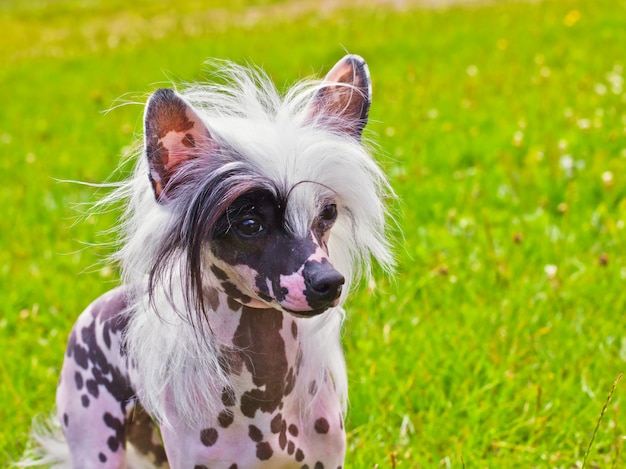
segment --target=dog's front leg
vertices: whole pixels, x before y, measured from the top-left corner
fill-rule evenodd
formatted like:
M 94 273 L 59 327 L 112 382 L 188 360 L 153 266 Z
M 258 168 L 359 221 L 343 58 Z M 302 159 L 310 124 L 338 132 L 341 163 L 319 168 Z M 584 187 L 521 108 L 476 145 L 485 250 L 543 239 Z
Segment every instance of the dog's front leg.
M 71 333 L 57 391 L 57 411 L 71 454 L 73 467 L 83 469 L 122 469 L 126 467 L 125 454 L 125 421 L 133 396 L 127 376 L 126 358 L 121 343 L 121 335 L 126 326 L 124 297 L 121 290 L 115 290 L 97 300 L 80 316 Z
M 165 400 L 166 404 L 167 421 L 160 425 L 160 431 L 170 469 L 205 469 L 213 466 L 208 464 L 215 461 L 216 444 L 219 436 L 218 430 L 209 424 L 205 427 L 198 423 L 192 424 L 183 422 L 177 415 L 171 394 L 166 392 Z
M 212 423 L 210 418 L 203 424 L 199 422 L 192 425 L 185 423 L 170 413 L 168 417 L 168 422 L 160 427 L 161 434 L 170 469 L 223 469 L 251 467 L 250 462 L 247 458 L 247 449 L 245 445 L 250 441 L 246 436 L 247 426 L 231 433 L 222 427 L 217 421 Z

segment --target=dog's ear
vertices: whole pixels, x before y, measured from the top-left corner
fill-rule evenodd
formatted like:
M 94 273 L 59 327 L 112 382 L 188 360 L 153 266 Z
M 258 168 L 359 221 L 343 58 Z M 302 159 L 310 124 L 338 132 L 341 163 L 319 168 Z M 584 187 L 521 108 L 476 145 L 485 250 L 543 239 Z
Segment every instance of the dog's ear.
M 366 123 L 371 102 L 371 82 L 368 68 L 364 59 L 357 55 L 345 55 L 331 70 L 325 78 L 322 86 L 317 92 L 308 107 L 307 114 L 309 119 L 325 121 L 335 130 L 349 134 L 359 141 Z
M 146 106 L 144 121 L 144 131 L 145 153 L 149 166 L 149 177 L 152 184 L 157 201 L 164 202 L 180 178 L 176 178 L 176 173 L 180 166 L 191 159 L 207 154 L 214 150 L 216 145 L 204 123 L 192 108 L 176 93 L 169 89 L 160 89 L 152 94 Z

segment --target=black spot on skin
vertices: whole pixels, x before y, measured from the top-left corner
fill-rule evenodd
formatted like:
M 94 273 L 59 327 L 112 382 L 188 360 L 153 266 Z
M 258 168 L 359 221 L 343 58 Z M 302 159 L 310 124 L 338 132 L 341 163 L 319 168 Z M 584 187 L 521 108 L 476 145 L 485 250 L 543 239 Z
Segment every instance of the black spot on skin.
M 98 385 L 95 380 L 89 379 L 91 380 L 87 380 L 86 385 L 87 390 L 89 394 L 93 396 L 94 398 L 98 398 L 99 394 L 99 390 Z
M 237 464 L 233 464 L 228 468 L 231 469 L 238 469 L 238 465 Z
M 271 420 L 270 424 L 270 428 L 272 433 L 277 434 L 279 433 L 281 428 L 282 422 L 282 415 L 283 414 L 279 413 Z
M 291 325 L 291 328 L 292 336 L 294 340 L 297 339 L 298 333 L 298 329 L 297 325 L 295 321 L 293 321 Z
M 234 391 L 230 388 L 224 388 L 222 392 L 222 394 L 221 398 L 222 402 L 226 407 L 230 407 L 235 405 L 236 403 L 236 397 Z
M 82 395 L 81 398 L 81 403 L 84 408 L 85 408 L 89 407 L 90 401 L 88 396 L 86 395 Z
M 250 303 L 251 297 L 245 294 L 233 283 L 229 281 L 221 281 L 221 286 L 225 293 L 228 295 L 229 299 L 234 299 L 241 303 L 245 304 Z M 237 310 L 239 308 L 230 308 L 233 310 Z
M 242 308 L 240 307 L 243 305 L 236 300 L 229 296 L 227 298 L 227 302 L 228 308 L 232 311 L 237 311 Z
M 81 344 L 76 343 L 73 348 L 73 354 L 75 362 L 83 369 L 87 369 L 89 360 L 88 359 L 88 354 L 87 349 L 80 345 Z M 72 354 L 70 352 L 70 357 Z
M 100 462 L 105 463 L 107 460 L 107 458 L 105 454 L 101 453 L 99 453 L 98 458 Z
M 293 368 L 289 368 L 289 371 L 286 380 L 285 384 L 284 393 L 285 396 L 289 395 L 292 391 L 295 385 L 295 376 Z
M 314 427 L 316 432 L 320 434 L 324 434 L 328 433 L 329 429 L 329 423 L 326 418 L 321 417 L 315 421 L 315 423 Z
M 82 390 L 84 384 L 83 379 L 83 378 L 80 372 L 77 371 L 75 374 L 75 382 L 77 390 Z
M 275 291 L 275 295 L 277 300 L 279 301 L 283 301 L 289 293 L 289 291 L 286 287 L 282 287 L 278 285 L 274 285 Z
M 318 461 L 318 463 L 317 461 L 314 467 L 314 469 L 324 469 L 324 467 L 323 463 L 322 463 Z
M 196 465 L 195 464 L 194 469 L 208 469 L 207 466 L 203 465 Z
M 306 464 L 305 464 L 301 466 L 301 469 L 309 469 L 309 466 Z
M 69 417 L 67 413 L 64 413 L 63 416 L 63 422 L 66 427 L 69 425 Z
M 295 437 L 297 437 L 299 432 L 297 426 L 293 424 L 291 424 L 290 426 L 289 424 L 288 430 L 291 435 Z
M 309 393 L 310 395 L 314 395 L 317 391 L 317 384 L 315 380 L 312 380 L 309 386 Z
M 116 437 L 112 436 L 108 438 L 107 443 L 107 444 L 109 448 L 112 452 L 116 452 L 119 448 L 120 446 L 120 442 Z
M 228 275 L 223 270 L 218 267 L 214 265 L 211 265 L 210 269 L 218 280 L 224 281 L 228 280 Z
M 218 416 L 218 422 L 219 424 L 222 428 L 226 428 L 232 424 L 234 420 L 234 415 L 232 411 L 228 409 L 223 410 Z
M 115 433 L 115 435 L 108 438 L 107 443 L 108 447 L 112 452 L 116 452 L 120 447 L 124 448 L 125 436 L 125 426 L 123 422 L 108 412 L 106 412 L 103 417 L 103 420 L 106 426 L 112 429 Z
M 281 430 L 279 436 L 279 445 L 282 450 L 284 450 L 287 444 L 287 424 L 285 420 L 284 419 L 281 426 Z
M 200 439 L 203 445 L 208 447 L 212 446 L 217 442 L 218 436 L 218 431 L 213 428 L 208 428 L 201 431 L 200 435 Z
M 263 435 L 260 429 L 254 425 L 250 425 L 248 434 L 251 440 L 258 443 L 262 441 L 263 439 Z
M 343 430 L 344 428 L 343 417 L 341 413 L 339 415 L 339 419 L 340 429 Z
M 303 451 L 299 448 L 298 448 L 295 455 L 295 458 L 297 462 L 302 462 L 300 461 L 304 460 L 304 455 Z
M 257 444 L 257 446 L 256 455 L 258 459 L 263 461 L 267 460 L 271 458 L 273 454 L 273 451 L 270 444 L 267 442 L 261 442 Z
M 288 456 L 289 455 L 293 455 L 293 454 L 295 450 L 295 444 L 293 441 L 289 441 L 287 447 Z
M 204 292 L 204 296 L 207 301 L 209 306 L 211 310 L 215 311 L 219 308 L 220 304 L 219 294 L 217 289 L 213 287 L 205 287 Z

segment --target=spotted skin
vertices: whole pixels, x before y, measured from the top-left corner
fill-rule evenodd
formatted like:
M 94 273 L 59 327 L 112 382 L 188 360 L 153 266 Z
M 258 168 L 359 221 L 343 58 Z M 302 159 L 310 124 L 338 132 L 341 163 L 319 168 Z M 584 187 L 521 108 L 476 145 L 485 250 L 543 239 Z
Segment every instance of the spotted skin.
M 172 430 L 166 427 L 161 429 L 171 467 L 182 467 L 191 456 L 210 468 L 231 467 L 227 464 L 220 465 L 221 461 L 231 461 L 239 467 L 254 468 L 292 467 L 298 468 L 307 463 L 312 467 L 320 460 L 328 468 L 342 465 L 345 448 L 345 439 L 340 403 L 329 378 L 325 382 L 314 412 L 316 419 L 308 423 L 301 422 L 299 408 L 299 396 L 294 395 L 294 385 L 298 377 L 297 364 L 300 345 L 297 322 L 306 320 L 272 309 L 259 310 L 240 305 L 238 309 L 230 312 L 230 323 L 221 327 L 226 330 L 236 330 L 231 337 L 232 347 L 230 361 L 239 364 L 230 368 L 246 386 L 239 390 L 224 390 L 222 397 L 223 408 L 212 418 L 203 423 L 202 427 L 181 431 L 181 426 L 174 424 Z M 328 427 L 320 433 L 316 420 L 325 421 Z M 220 292 L 220 304 L 228 304 L 227 297 Z M 315 366 L 314 357 L 309 366 Z
M 230 338 L 233 350 L 231 360 L 242 364 L 230 368 L 249 386 L 236 390 L 223 390 L 221 410 L 195 428 L 184 429 L 182 425 L 159 429 L 134 396 L 132 359 L 128 355 L 122 339 L 129 321 L 124 289 L 118 288 L 97 299 L 80 317 L 71 334 L 57 395 L 59 417 L 72 454 L 74 467 L 89 468 L 123 468 L 127 446 L 132 445 L 137 452 L 158 468 L 210 467 L 214 469 L 236 467 L 257 468 L 315 466 L 318 462 L 329 468 L 342 465 L 345 441 L 340 405 L 329 378 L 323 385 L 322 397 L 317 402 L 316 418 L 308 424 L 301 422 L 297 411 L 297 396 L 293 395 L 294 385 L 299 375 L 297 364 L 300 346 L 297 321 L 307 321 L 273 309 L 259 310 L 240 305 L 237 310 L 226 309 L 236 333 Z M 229 303 L 225 293 L 216 292 L 219 308 Z
M 123 291 L 119 289 L 108 293 L 95 302 L 80 316 L 71 333 L 57 391 L 56 403 L 60 420 L 72 453 L 73 462 L 76 467 L 101 467 L 104 462 L 110 467 L 120 467 L 124 462 L 124 451 L 126 439 L 126 415 L 133 405 L 133 393 L 128 376 L 128 358 L 120 336 L 127 326 L 127 318 L 123 313 L 126 308 Z

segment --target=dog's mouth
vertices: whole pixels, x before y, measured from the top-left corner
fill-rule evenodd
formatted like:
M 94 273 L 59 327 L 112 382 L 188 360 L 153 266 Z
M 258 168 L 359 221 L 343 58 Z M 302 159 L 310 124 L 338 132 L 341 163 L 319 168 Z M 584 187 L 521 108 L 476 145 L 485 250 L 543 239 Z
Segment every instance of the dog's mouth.
M 282 311 L 299 318 L 312 318 L 321 315 L 336 305 L 334 304 L 330 304 L 312 309 L 302 310 L 297 310 L 286 307 L 280 304 L 279 302 L 265 299 L 254 299 L 245 303 L 235 298 L 230 297 L 238 303 L 244 306 L 255 309 L 265 309 L 270 308 Z
M 310 309 L 303 310 L 290 308 L 283 305 L 275 299 L 267 297 L 246 297 L 245 301 L 237 297 L 228 295 L 236 303 L 249 308 L 262 310 L 270 308 L 285 312 L 296 317 L 305 318 L 310 318 L 318 316 L 324 313 L 338 304 L 338 300 L 335 300 L 332 304 L 328 304 Z
M 310 318 L 321 315 L 331 308 L 331 306 L 327 306 L 329 307 L 324 307 L 311 310 L 303 311 L 296 311 L 285 308 L 282 308 L 284 311 L 296 317 L 303 318 Z

